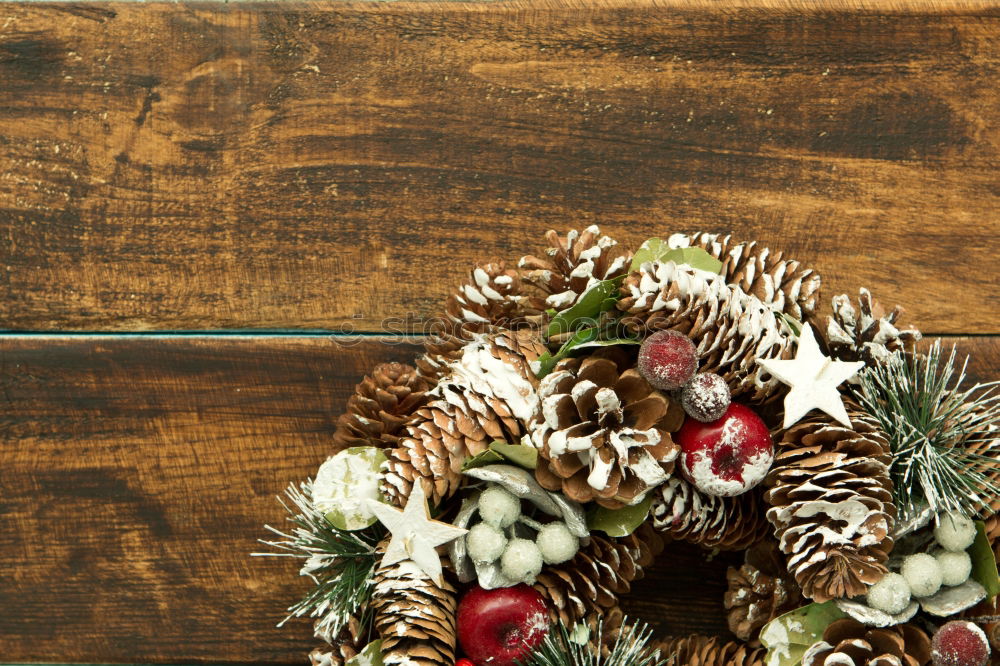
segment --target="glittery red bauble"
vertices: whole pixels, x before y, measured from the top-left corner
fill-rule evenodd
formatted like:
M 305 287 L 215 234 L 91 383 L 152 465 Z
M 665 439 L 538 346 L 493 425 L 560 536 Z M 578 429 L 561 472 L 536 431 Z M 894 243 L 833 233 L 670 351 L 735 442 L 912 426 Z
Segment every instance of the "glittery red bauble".
M 694 375 L 697 370 L 698 364 L 696 349 L 690 338 L 674 330 L 663 330 L 650 335 L 641 345 L 638 357 L 637 366 L 640 373 L 652 386 L 662 390 L 675 390 L 687 383 Z
M 932 644 L 932 654 L 933 666 L 986 666 L 990 660 L 991 649 L 985 634 L 979 627 L 971 622 L 957 620 L 949 622 L 942 626 L 934 636 Z
M 673 439 L 681 446 L 680 468 L 685 478 L 704 493 L 719 496 L 733 496 L 742 494 L 762 481 L 773 461 L 773 444 L 767 427 L 757 414 L 747 407 L 737 403 L 731 403 L 720 419 L 705 423 L 688 417 Z

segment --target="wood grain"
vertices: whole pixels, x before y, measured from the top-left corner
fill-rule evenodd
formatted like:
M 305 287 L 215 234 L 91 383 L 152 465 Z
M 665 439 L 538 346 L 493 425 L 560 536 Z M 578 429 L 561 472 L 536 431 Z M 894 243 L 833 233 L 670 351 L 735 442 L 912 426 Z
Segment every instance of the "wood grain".
M 22 330 L 179 330 L 229 328 L 310 328 L 382 331 L 389 316 L 428 317 L 472 262 L 498 256 L 510 260 L 541 247 L 540 232 L 596 223 L 633 245 L 651 235 L 700 228 L 757 238 L 819 268 L 830 295 L 868 284 L 883 301 L 902 303 L 926 332 L 995 334 L 1000 226 L 1000 99 L 994 91 L 1000 68 L 1000 13 L 989 3 L 764 3 L 536 0 L 492 3 L 2 5 L 0 22 L 0 326 Z
M 337 416 L 356 381 L 379 360 L 412 358 L 414 347 L 372 337 L 346 347 L 325 337 L 58 337 L 6 337 L 0 338 L 0 569 L 0 653 L 5 661 L 128 663 L 248 662 L 299 663 L 312 644 L 310 626 L 300 621 L 276 630 L 283 608 L 307 590 L 288 559 L 250 558 L 265 523 L 281 524 L 284 514 L 274 498 L 287 484 L 312 474 L 323 459 Z M 708 561 L 696 548 L 670 547 L 659 566 L 634 591 L 627 608 L 663 632 L 724 632 L 721 602 L 727 556 Z M 973 352 L 972 376 L 982 378 L 1000 375 L 1000 338 L 959 339 L 961 349 Z

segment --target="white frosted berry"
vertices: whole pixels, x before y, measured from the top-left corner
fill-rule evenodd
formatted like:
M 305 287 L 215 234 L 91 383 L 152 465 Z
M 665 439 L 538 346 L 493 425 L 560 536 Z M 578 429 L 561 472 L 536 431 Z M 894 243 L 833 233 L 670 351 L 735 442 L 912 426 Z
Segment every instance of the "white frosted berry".
M 879 581 L 870 587 L 867 594 L 867 603 L 871 607 L 889 614 L 899 614 L 909 605 L 911 597 L 911 591 L 908 583 L 902 575 L 895 573 L 888 573 Z
M 919 553 L 905 557 L 901 570 L 901 574 L 906 580 L 914 597 L 926 597 L 934 594 L 940 589 L 942 582 L 942 572 L 937 560 L 934 556 L 926 553 Z
M 504 576 L 514 581 L 532 584 L 543 567 L 542 553 L 536 543 L 526 539 L 516 538 L 509 542 L 501 558 L 501 569 Z
M 972 565 L 970 556 L 967 552 L 963 551 L 954 552 L 950 551 L 942 551 L 934 555 L 941 569 L 942 583 L 947 586 L 952 586 L 959 585 L 967 581 L 971 574 Z
M 466 537 L 466 544 L 469 555 L 473 561 L 481 563 L 491 563 L 500 558 L 503 553 L 508 541 L 503 532 L 498 528 L 487 523 L 479 523 L 472 527 Z
M 940 546 L 949 551 L 957 552 L 966 550 L 975 541 L 976 531 L 975 524 L 971 519 L 956 513 L 938 515 L 938 523 L 934 530 L 934 536 Z
M 543 527 L 538 533 L 536 540 L 544 562 L 551 565 L 563 563 L 571 559 L 579 551 L 579 539 L 571 533 L 564 522 L 553 522 Z
M 701 422 L 711 422 L 720 419 L 725 413 L 731 401 L 730 389 L 723 378 L 717 374 L 711 373 L 699 373 L 681 389 L 681 404 L 687 415 Z
M 505 528 L 513 524 L 521 514 L 521 503 L 519 498 L 500 486 L 492 486 L 482 493 L 479 500 L 479 514 L 485 522 L 498 528 Z

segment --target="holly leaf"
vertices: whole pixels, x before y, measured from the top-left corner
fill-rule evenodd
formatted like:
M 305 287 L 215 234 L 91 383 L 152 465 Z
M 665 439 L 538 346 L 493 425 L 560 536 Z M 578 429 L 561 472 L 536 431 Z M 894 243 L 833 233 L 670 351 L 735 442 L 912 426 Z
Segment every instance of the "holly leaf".
M 550 338 L 554 336 L 567 333 L 585 323 L 596 324 L 598 316 L 603 312 L 613 308 L 617 300 L 611 296 L 616 292 L 623 278 L 619 277 L 598 282 L 588 289 L 573 306 L 557 314 L 549 324 L 546 334 Z
M 824 603 L 813 603 L 784 614 L 767 623 L 761 630 L 760 641 L 768 650 L 765 662 L 766 666 L 799 666 L 803 656 L 808 648 L 821 639 L 824 631 L 831 623 L 846 616 L 832 600 Z
M 1000 577 L 996 559 L 990 544 L 983 521 L 976 521 L 976 537 L 968 552 L 972 561 L 972 571 L 971 578 L 983 586 L 991 599 L 1000 593 Z
M 381 639 L 368 644 L 359 654 L 347 661 L 344 666 L 384 666 L 381 649 L 382 643 Z
M 504 462 L 504 457 L 499 453 L 487 447 L 487 449 L 474 456 L 465 459 L 462 465 L 462 472 L 477 468 Z
M 511 444 L 498 440 L 490 443 L 489 450 L 496 453 L 508 462 L 526 469 L 533 470 L 537 468 L 538 451 L 534 448 L 529 446 L 517 444 Z
M 645 499 L 638 504 L 618 509 L 610 509 L 595 504 L 587 513 L 587 526 L 592 531 L 601 531 L 612 537 L 625 537 L 633 532 L 647 519 L 653 498 L 650 492 Z

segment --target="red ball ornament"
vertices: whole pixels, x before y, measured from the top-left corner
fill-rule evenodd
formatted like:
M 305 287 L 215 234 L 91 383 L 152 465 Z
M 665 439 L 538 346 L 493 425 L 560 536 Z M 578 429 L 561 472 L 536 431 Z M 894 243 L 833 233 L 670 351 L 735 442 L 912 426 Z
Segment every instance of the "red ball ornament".
M 657 331 L 644 340 L 640 348 L 637 364 L 640 374 L 654 387 L 663 390 L 677 390 L 692 378 L 697 370 L 698 362 L 696 349 L 691 339 L 679 332 L 671 330 Z
M 970 622 L 957 620 L 948 622 L 940 628 L 934 636 L 932 643 L 932 654 L 933 666 L 986 666 L 990 661 L 991 649 L 986 636 L 982 629 Z
M 719 496 L 735 496 L 747 491 L 763 480 L 773 461 L 773 443 L 767 427 L 757 414 L 747 407 L 737 403 L 731 403 L 720 419 L 704 423 L 688 417 L 673 438 L 681 448 L 680 466 L 683 476 L 703 493 Z
M 462 651 L 476 666 L 514 666 L 517 660 L 525 657 L 542 642 L 548 631 L 549 621 L 545 600 L 533 587 L 523 584 L 510 587 L 486 590 L 478 586 L 472 588 L 462 599 L 457 609 L 457 632 Z
M 470 660 L 465 658 L 461 658 L 463 659 L 459 659 L 456 663 L 455 666 L 475 666 L 475 664 Z

